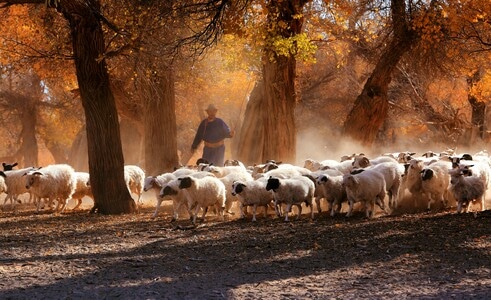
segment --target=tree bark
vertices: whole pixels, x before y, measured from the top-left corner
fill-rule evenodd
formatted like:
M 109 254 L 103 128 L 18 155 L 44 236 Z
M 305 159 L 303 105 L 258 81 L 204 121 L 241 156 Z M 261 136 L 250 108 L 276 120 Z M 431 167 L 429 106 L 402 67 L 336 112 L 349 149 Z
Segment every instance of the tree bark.
M 243 124 L 242 122 L 237 149 L 237 158 L 247 165 L 251 165 L 255 163 L 262 162 L 265 160 L 263 156 L 264 138 L 264 124 L 265 116 L 263 115 L 262 104 L 264 97 L 263 81 L 258 81 L 252 91 L 247 104 Z
M 27 97 L 23 99 L 24 106 L 23 104 L 22 109 L 21 115 L 22 125 L 22 129 L 20 135 L 21 139 L 21 143 L 20 150 L 24 158 L 24 166 L 38 166 L 38 145 L 36 137 L 37 111 L 36 99 Z
M 239 149 L 238 158 L 249 163 L 260 162 L 266 159 L 271 159 L 294 162 L 296 153 L 296 127 L 294 115 L 296 103 L 295 81 L 296 71 L 296 60 L 293 54 L 287 56 L 277 55 L 275 49 L 266 43 L 263 53 L 263 74 L 262 83 L 257 84 L 247 106 L 239 143 Z M 269 1 L 267 5 L 268 14 L 267 21 L 267 30 L 271 38 L 278 36 L 285 38 L 290 38 L 300 33 L 303 22 L 302 9 L 308 1 L 302 0 L 290 0 L 288 1 Z M 287 24 L 282 27 L 278 24 Z
M 348 115 L 344 125 L 344 132 L 355 140 L 367 145 L 372 144 L 375 140 L 378 132 L 386 120 L 389 106 L 387 93 L 393 71 L 404 54 L 409 51 L 417 39 L 417 35 L 411 30 L 409 22 L 406 16 L 405 0 L 392 0 L 391 4 L 393 28 L 394 33 L 391 41 L 384 50 L 371 75 L 366 82 L 362 91 L 355 101 L 354 106 Z
M 123 173 L 124 163 L 117 112 L 114 97 L 110 88 L 109 79 L 106 63 L 104 57 L 104 42 L 102 29 L 98 16 L 100 2 L 95 0 L 79 1 L 62 1 L 58 6 L 70 25 L 77 77 L 86 119 L 90 180 L 94 197 L 95 207 L 101 214 L 111 214 L 130 213 L 136 211 L 136 206 L 126 186 Z
M 177 132 L 175 108 L 175 98 L 174 73 L 171 67 L 162 67 L 158 73 L 152 75 L 148 90 L 150 91 L 149 96 L 144 98 L 144 108 L 145 148 L 145 169 L 147 174 L 152 175 L 157 175 L 165 172 L 169 172 L 179 165 L 177 150 Z
M 471 121 L 472 125 L 478 129 L 478 134 L 481 139 L 485 138 L 484 137 L 485 123 L 485 116 L 486 104 L 478 99 L 472 92 L 473 87 L 477 85 L 481 80 L 485 72 L 483 68 L 478 68 L 473 75 L 467 78 L 468 90 L 468 101 L 472 108 Z

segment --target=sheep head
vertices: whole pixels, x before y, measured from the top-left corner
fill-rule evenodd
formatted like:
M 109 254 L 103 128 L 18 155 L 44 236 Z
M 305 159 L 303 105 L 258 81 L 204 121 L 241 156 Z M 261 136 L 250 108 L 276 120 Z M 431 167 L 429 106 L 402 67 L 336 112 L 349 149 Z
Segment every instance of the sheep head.
M 180 189 L 184 189 L 188 188 L 192 186 L 193 181 L 191 177 L 184 177 L 182 178 L 178 178 L 179 183 L 179 187 Z
M 277 178 L 275 178 L 271 176 L 270 177 L 267 182 L 266 189 L 268 191 L 272 190 L 275 191 L 279 188 L 280 184 L 280 180 Z

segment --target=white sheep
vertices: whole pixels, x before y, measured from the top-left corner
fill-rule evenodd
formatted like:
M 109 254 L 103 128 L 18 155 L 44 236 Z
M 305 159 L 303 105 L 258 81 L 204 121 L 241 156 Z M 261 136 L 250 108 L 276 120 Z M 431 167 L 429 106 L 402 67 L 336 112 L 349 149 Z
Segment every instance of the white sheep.
M 220 167 L 212 165 L 206 166 L 208 167 L 203 168 L 203 171 L 209 172 L 215 174 L 216 177 L 221 178 L 219 177 L 224 177 L 230 174 L 235 173 L 244 173 L 249 174 L 246 168 L 242 166 L 230 166 Z
M 450 190 L 455 198 L 457 202 L 457 212 L 460 213 L 462 209 L 462 207 L 466 207 L 466 212 L 469 212 L 470 204 L 473 200 L 474 201 L 480 202 L 481 211 L 485 211 L 485 200 L 484 196 L 485 188 L 484 183 L 478 177 L 468 176 L 464 176 L 464 172 L 458 168 L 456 169 L 449 170 L 449 174 L 451 175 L 451 181 Z
M 54 199 L 58 202 L 56 210 L 63 212 L 67 203 L 71 198 L 76 189 L 77 181 L 74 169 L 70 166 L 65 164 L 57 164 L 44 167 L 41 169 L 28 172 L 25 176 L 25 187 L 37 197 L 40 199 L 47 198 L 51 204 Z M 37 210 L 39 211 L 40 200 L 38 202 Z
M 0 194 L 6 192 L 7 192 L 7 186 L 5 180 L 7 176 L 6 175 L 3 171 L 0 171 Z
M 127 186 L 130 193 L 135 193 L 138 197 L 137 201 L 141 204 L 141 198 L 143 191 L 145 176 L 145 172 L 139 167 L 135 165 L 124 165 L 124 178 Z
M 90 184 L 90 177 L 89 173 L 85 172 L 75 172 L 76 180 L 77 180 L 76 187 L 74 194 L 72 195 L 72 199 L 76 200 L 77 202 L 76 206 L 72 209 L 74 210 L 78 208 L 82 203 L 83 199 L 85 196 L 89 197 L 93 199 L 94 198 L 92 192 L 92 190 Z
M 385 162 L 393 162 L 397 163 L 397 160 L 389 156 L 380 156 L 373 159 L 369 159 L 364 155 L 356 155 L 353 160 L 352 165 L 354 169 L 360 168 L 364 168 Z
M 158 214 L 159 209 L 163 200 L 167 199 L 171 199 L 173 202 L 173 217 L 171 222 L 178 220 L 181 207 L 184 206 L 186 209 L 190 217 L 192 217 L 192 214 L 188 206 L 188 201 L 187 196 L 183 190 L 179 189 L 179 181 L 177 177 L 163 186 L 160 192 L 155 211 L 152 217 L 155 218 Z
M 437 200 L 441 201 L 445 207 L 448 203 L 448 197 L 447 192 L 450 181 L 450 177 L 448 173 L 448 169 L 450 165 L 444 162 L 440 161 L 441 162 L 434 163 L 429 166 L 424 168 L 421 172 L 421 189 L 422 193 L 426 195 L 428 199 L 427 209 L 430 210 L 433 203 Z
M 236 181 L 244 181 L 248 182 L 253 180 L 252 175 L 246 172 L 233 172 L 223 177 L 218 178 L 224 183 L 226 190 L 226 195 L 225 212 L 232 214 L 231 210 L 233 203 L 237 201 L 237 197 L 233 195 L 232 190 L 232 184 Z
M 186 176 L 191 174 L 196 173 L 196 170 L 191 169 L 187 168 L 181 168 L 177 169 L 173 172 L 172 173 L 176 178 L 179 177 Z
M 241 218 L 245 218 L 244 210 L 244 206 L 253 206 L 253 216 L 252 221 L 256 221 L 256 212 L 257 206 L 264 206 L 264 216 L 267 217 L 267 208 L 269 204 L 273 201 L 273 193 L 266 190 L 267 180 L 265 179 L 259 179 L 252 181 L 235 181 L 232 186 L 232 195 L 236 195 L 241 203 L 240 208 Z
M 201 218 L 204 220 L 208 207 L 213 206 L 223 218 L 223 211 L 225 206 L 226 196 L 226 190 L 224 184 L 217 178 L 208 176 L 201 178 L 195 178 L 191 176 L 187 176 L 178 178 L 179 184 L 179 188 L 184 190 L 189 194 L 188 199 L 188 206 L 191 210 L 195 206 L 195 211 L 193 217 L 193 224 L 195 224 L 197 215 L 200 208 L 203 208 L 203 213 Z
M 366 217 L 371 218 L 374 212 L 375 204 L 377 204 L 381 209 L 385 211 L 384 199 L 387 191 L 385 189 L 386 185 L 384 177 L 381 173 L 371 170 L 365 170 L 357 174 L 348 174 L 343 176 L 343 183 L 346 189 L 349 206 L 348 212 L 346 216 L 349 217 L 352 215 L 353 207 L 355 202 L 364 202 Z
M 311 171 L 307 169 L 300 167 L 289 165 L 287 165 L 287 166 L 270 170 L 265 173 L 259 174 L 257 174 L 255 178 L 253 174 L 254 179 L 265 178 L 274 177 L 282 179 L 284 179 L 301 176 L 306 175 L 310 175 Z
M 407 171 L 407 175 L 405 177 L 405 186 L 411 194 L 414 200 L 414 206 L 417 207 L 417 200 L 421 198 L 422 192 L 422 179 L 421 174 L 422 170 L 426 167 L 423 160 L 419 159 L 412 159 L 409 164 Z M 401 189 L 399 194 L 403 195 L 405 190 Z
M 389 208 L 396 208 L 398 203 L 399 194 L 402 181 L 402 177 L 404 174 L 405 170 L 403 165 L 399 163 L 395 162 L 383 162 L 372 166 L 368 169 L 381 173 L 384 177 L 386 185 L 386 190 L 388 194 L 389 198 Z
M 314 217 L 314 211 L 312 205 L 312 201 L 314 196 L 315 188 L 314 180 L 311 179 L 305 176 L 297 176 L 292 178 L 282 179 L 273 177 L 269 177 L 267 182 L 266 189 L 268 191 L 272 190 L 274 193 L 275 207 L 277 215 L 280 216 L 279 207 L 283 202 L 286 206 L 285 221 L 288 221 L 288 213 L 290 212 L 293 205 L 298 207 L 298 211 L 297 220 L 300 216 L 302 211 L 301 203 L 305 202 L 307 206 L 310 206 L 311 216 L 312 220 Z
M 330 215 L 333 216 L 341 211 L 342 203 L 347 200 L 346 190 L 343 184 L 343 175 L 334 176 L 326 174 L 323 174 L 317 177 L 317 184 L 324 189 L 324 194 L 325 198 L 329 204 Z M 318 203 L 316 197 L 316 202 L 319 212 L 321 212 L 320 205 L 320 200 Z
M 175 221 L 178 220 L 180 210 L 183 205 L 186 209 L 192 218 L 192 214 L 188 205 L 188 197 L 187 193 L 179 188 L 179 181 L 174 172 L 167 175 L 162 175 L 163 177 L 156 176 L 162 179 L 162 181 L 159 181 L 162 187 L 161 187 L 159 195 L 157 201 L 156 209 L 153 215 L 154 219 L 158 214 L 159 209 L 163 200 L 169 199 L 173 201 L 173 217 L 171 221 Z M 215 177 L 213 173 L 203 171 L 199 172 L 193 171 L 192 173 L 187 175 L 196 178 L 211 177 Z
M 177 177 L 172 173 L 166 173 L 156 176 L 147 176 L 144 181 L 144 188 L 143 188 L 145 192 L 152 190 L 154 191 L 157 200 L 156 209 L 153 215 L 154 219 L 158 214 L 158 212 L 160 208 L 161 204 L 164 199 L 161 197 L 159 197 L 161 191 L 163 187 L 171 181 L 176 179 Z
M 5 182 L 7 189 L 6 193 L 7 193 L 6 197 L 5 197 L 3 205 L 5 206 L 6 203 L 9 199 L 11 204 L 15 209 L 16 202 L 19 202 L 18 196 L 25 193 L 30 193 L 26 188 L 24 175 L 29 172 L 37 168 L 30 167 L 28 168 L 22 168 L 24 169 L 5 171 L 4 174 L 6 175 Z

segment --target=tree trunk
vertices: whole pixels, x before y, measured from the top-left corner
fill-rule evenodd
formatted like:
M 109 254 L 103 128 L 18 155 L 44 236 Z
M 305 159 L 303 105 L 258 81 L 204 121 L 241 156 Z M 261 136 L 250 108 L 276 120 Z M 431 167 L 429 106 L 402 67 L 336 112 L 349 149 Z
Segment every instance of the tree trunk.
M 258 81 L 252 91 L 247 104 L 243 124 L 242 122 L 237 149 L 237 158 L 247 165 L 251 165 L 255 163 L 262 162 L 265 160 L 263 155 L 264 139 L 264 124 L 265 116 L 263 115 L 262 102 L 264 96 L 263 81 Z
M 103 214 L 111 214 L 130 213 L 136 211 L 136 206 L 126 186 L 123 173 L 124 163 L 117 112 L 114 97 L 110 88 L 106 63 L 103 57 L 105 48 L 102 28 L 99 22 L 98 13 L 100 9 L 100 2 L 95 0 L 81 1 L 63 1 L 58 7 L 69 22 L 71 32 L 77 77 L 86 119 L 90 180 L 95 204 L 94 208 Z
M 124 160 L 126 165 L 139 165 L 142 161 L 142 143 L 143 139 L 142 134 L 139 129 L 137 122 L 129 119 L 125 117 L 120 117 L 120 125 L 121 141 L 123 152 Z
M 375 141 L 378 132 L 386 120 L 389 106 L 387 93 L 392 74 L 402 56 L 409 50 L 416 40 L 416 35 L 411 30 L 407 20 L 404 0 L 392 0 L 392 19 L 394 32 L 392 40 L 384 50 L 371 75 L 366 82 L 362 91 L 355 101 L 354 106 L 348 115 L 344 125 L 344 132 L 355 140 L 367 145 L 371 144 Z
M 150 92 L 149 97 L 145 97 L 144 101 L 145 155 L 145 169 L 147 174 L 152 175 L 157 175 L 165 172 L 169 172 L 179 165 L 177 150 L 177 132 L 175 108 L 175 98 L 174 73 L 171 67 L 162 67 L 159 73 L 151 75 L 152 77 L 149 89 Z
M 293 37 L 301 31 L 303 22 L 302 9 L 308 1 L 302 0 L 290 0 L 288 1 L 270 1 L 267 6 L 268 14 L 267 30 L 269 34 L 268 40 L 263 51 L 263 74 L 262 83 L 256 85 L 247 106 L 243 125 L 241 129 L 241 139 L 239 143 L 238 158 L 250 163 L 260 162 L 266 159 L 271 159 L 294 162 L 296 149 L 296 127 L 294 115 L 296 100 L 295 86 L 296 66 L 296 60 L 293 54 L 287 56 L 277 55 L 274 48 L 270 43 L 272 38 L 280 37 L 285 39 Z M 247 153 L 245 149 L 249 149 L 252 153 Z M 287 24 L 280 27 L 279 24 Z
M 20 150 L 24 158 L 24 166 L 38 166 L 38 145 L 36 137 L 37 110 L 36 100 L 31 98 L 25 98 L 23 101 L 24 103 L 21 114 L 22 128 L 20 136 L 22 141 L 20 148 Z
M 294 115 L 296 100 L 294 81 L 295 79 L 295 61 L 294 57 L 278 57 L 275 62 L 271 62 L 266 55 L 266 60 L 263 65 L 264 89 L 263 107 L 266 118 L 264 120 L 264 141 L 262 153 L 263 158 L 289 162 L 294 162 L 296 150 L 296 127 Z
M 70 151 L 68 162 L 75 170 L 87 172 L 89 171 L 88 164 L 88 149 L 87 145 L 86 128 L 87 127 L 83 126 L 78 133 L 75 138 L 72 144 Z
M 468 90 L 468 102 L 470 103 L 472 110 L 471 119 L 472 125 L 478 129 L 478 134 L 481 139 L 484 138 L 484 130 L 485 116 L 486 104 L 478 99 L 473 93 L 473 89 L 481 80 L 485 73 L 484 68 L 480 67 L 473 74 L 467 78 Z

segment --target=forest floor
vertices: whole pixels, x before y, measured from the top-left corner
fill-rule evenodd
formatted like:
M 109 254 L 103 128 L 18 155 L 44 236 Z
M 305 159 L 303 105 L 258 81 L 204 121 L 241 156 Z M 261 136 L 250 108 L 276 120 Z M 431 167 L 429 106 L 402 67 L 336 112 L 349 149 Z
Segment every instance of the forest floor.
M 15 213 L 7 207 L 0 214 L 0 299 L 361 299 L 389 299 L 489 299 L 491 295 L 491 211 L 457 215 L 454 209 L 445 211 L 402 213 L 391 216 L 380 214 L 368 221 L 361 212 L 348 219 L 342 214 L 333 218 L 324 212 L 311 221 L 306 213 L 300 219 L 286 222 L 270 213 L 266 219 L 260 214 L 256 223 L 229 215 L 224 222 L 210 213 L 204 222 L 193 228 L 187 219 L 170 224 L 170 205 L 165 206 L 157 218 L 152 219 L 153 207 L 142 207 L 140 214 L 111 216 L 89 214 L 87 209 L 57 214 L 45 212 L 36 214 L 32 206 L 20 205 Z

